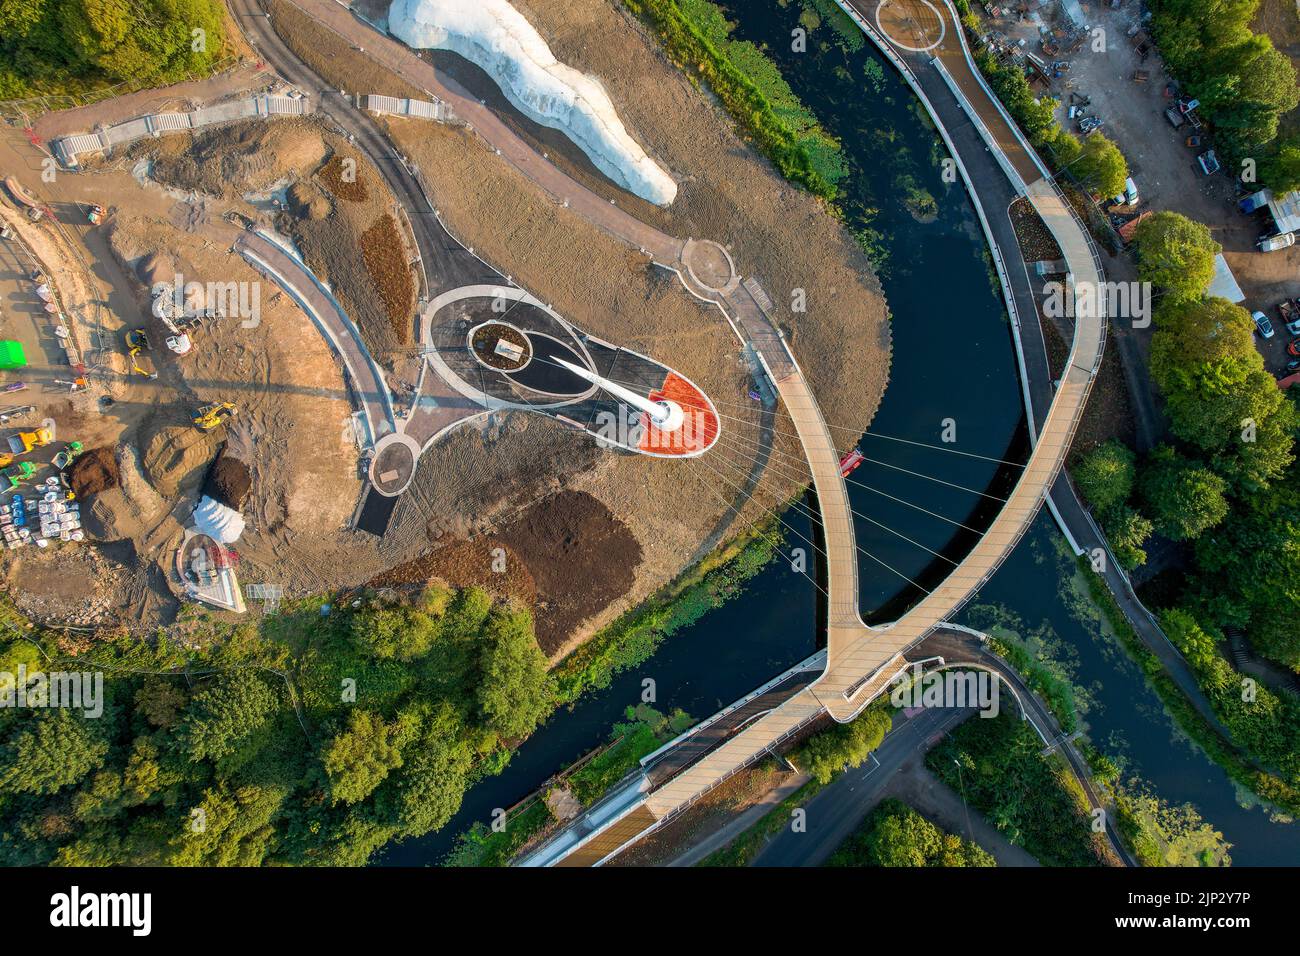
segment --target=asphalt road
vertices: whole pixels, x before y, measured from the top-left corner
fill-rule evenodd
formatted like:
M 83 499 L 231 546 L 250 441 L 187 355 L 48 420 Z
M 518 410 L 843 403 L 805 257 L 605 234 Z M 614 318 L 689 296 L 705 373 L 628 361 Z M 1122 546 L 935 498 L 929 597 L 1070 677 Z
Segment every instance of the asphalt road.
M 456 242 L 443 228 L 427 202 L 416 178 L 400 160 L 376 121 L 332 87 L 294 54 L 274 30 L 269 17 L 255 0 L 231 0 L 231 5 L 246 39 L 275 73 L 313 98 L 317 104 L 317 111 L 339 128 L 373 163 L 409 219 L 428 282 L 427 298 L 431 298 L 444 291 L 465 285 L 498 282 L 506 285 L 504 277 L 492 270 Z
M 787 826 L 755 857 L 754 866 L 820 866 L 856 829 L 882 798 L 885 788 L 907 759 L 930 748 L 938 739 L 976 712 L 972 709 L 928 709 L 905 722 L 899 723 L 862 767 L 846 771 L 805 805 L 807 832 L 797 833 Z M 962 632 L 939 630 L 917 649 L 927 655 L 940 654 L 950 661 L 966 661 L 989 666 L 1010 684 L 1039 732 L 1054 742 L 1063 736 L 1054 718 L 1012 669 L 984 649 L 978 640 Z M 1057 748 L 1066 758 L 1094 808 L 1106 806 L 1091 781 L 1087 764 L 1072 742 L 1061 742 Z M 1109 842 L 1126 866 L 1138 865 L 1120 841 L 1109 812 L 1106 817 Z M 1001 706 L 1015 706 L 1014 701 L 1003 696 Z
M 975 713 L 974 709 L 929 709 L 902 723 L 887 735 L 884 741 L 862 766 L 844 772 L 820 791 L 804 806 L 806 832 L 797 832 L 789 825 L 785 826 L 754 859 L 752 866 L 768 867 L 818 866 L 824 863 L 842 842 L 851 835 L 881 799 L 883 789 L 905 761 Z

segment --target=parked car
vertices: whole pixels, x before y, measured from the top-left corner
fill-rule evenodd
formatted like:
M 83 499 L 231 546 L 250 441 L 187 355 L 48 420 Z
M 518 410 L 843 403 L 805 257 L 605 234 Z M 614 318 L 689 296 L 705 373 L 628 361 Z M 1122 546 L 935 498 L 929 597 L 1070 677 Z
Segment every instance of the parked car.
M 1289 355 L 1300 357 L 1300 337 L 1297 337 L 1290 342 L 1287 347 L 1287 351 Z
M 1257 243 L 1257 248 L 1262 252 L 1267 252 L 1278 251 L 1293 246 L 1296 242 L 1294 233 L 1288 232 L 1261 238 Z
M 1221 168 L 1215 150 L 1211 149 L 1197 156 L 1197 161 L 1203 173 L 1208 176 L 1216 172 Z
M 1285 368 L 1287 375 L 1293 374 L 1300 370 L 1300 357 L 1287 362 Z
M 1139 196 L 1137 188 L 1132 177 L 1128 177 L 1125 182 L 1125 187 L 1123 192 L 1112 199 L 1112 204 L 1134 206 L 1139 202 Z
M 1300 335 L 1300 300 L 1290 299 L 1279 304 L 1278 309 L 1280 317 L 1288 332 L 1293 335 Z
M 1271 338 L 1275 335 L 1274 330 L 1267 316 L 1262 311 L 1253 311 L 1252 317 L 1259 333 L 1265 339 Z

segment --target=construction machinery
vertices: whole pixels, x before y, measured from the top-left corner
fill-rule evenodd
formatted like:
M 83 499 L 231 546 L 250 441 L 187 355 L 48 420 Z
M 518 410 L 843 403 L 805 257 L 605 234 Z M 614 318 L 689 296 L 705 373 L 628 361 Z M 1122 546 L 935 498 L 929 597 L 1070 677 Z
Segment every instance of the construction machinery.
M 20 432 L 8 438 L 8 449 L 10 454 L 15 457 L 28 453 L 35 448 L 47 445 L 53 440 L 53 433 L 51 429 L 43 426 L 32 431 Z
M 83 451 L 84 447 L 82 443 L 78 441 L 68 442 L 65 448 L 56 453 L 52 461 L 54 467 L 61 470 L 66 469 L 77 456 Z
M 236 415 L 239 410 L 235 404 L 227 401 L 208 404 L 201 407 L 195 414 L 193 420 L 194 424 L 202 430 L 209 431 Z
M 156 371 L 152 372 L 142 367 L 139 361 L 140 354 L 149 350 L 149 345 L 146 334 L 143 328 L 129 330 L 126 334 L 126 343 L 128 347 L 128 353 L 131 363 L 131 372 L 153 380 L 158 377 Z
M 3 469 L 0 474 L 9 483 L 8 490 L 14 490 L 24 483 L 30 480 L 35 473 L 36 467 L 30 462 L 24 461 Z

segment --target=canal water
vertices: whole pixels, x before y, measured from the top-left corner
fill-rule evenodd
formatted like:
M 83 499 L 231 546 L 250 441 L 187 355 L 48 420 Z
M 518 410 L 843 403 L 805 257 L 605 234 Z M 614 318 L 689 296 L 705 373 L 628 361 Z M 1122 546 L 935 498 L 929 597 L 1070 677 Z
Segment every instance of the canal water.
M 880 274 L 892 315 L 893 365 L 881 408 L 859 447 L 869 460 L 853 473 L 849 490 L 858 530 L 862 615 L 871 622 L 892 620 L 944 575 L 975 541 L 975 530 L 988 526 L 998 501 L 955 486 L 1004 496 L 1018 471 L 997 461 L 1023 462 L 1029 451 L 1013 339 L 977 218 L 961 185 L 941 181 L 943 148 L 908 87 L 868 43 L 852 53 L 842 48 L 828 24 L 812 30 L 806 52 L 794 53 L 789 40 L 803 8 L 790 0 L 750 0 L 727 11 L 739 23 L 734 36 L 764 45 L 798 95 L 842 143 L 849 170 L 840 201 L 850 228 L 875 230 L 883 257 Z M 437 833 L 388 847 L 379 862 L 389 865 L 437 864 L 474 821 L 489 822 L 494 809 L 509 807 L 567 764 L 602 743 L 628 706 L 639 704 L 643 678 L 654 678 L 661 712 L 679 708 L 702 719 L 815 651 L 816 591 L 808 578 L 779 560 L 751 581 L 741 596 L 670 638 L 652 659 L 554 716 L 519 748 L 503 772 L 469 789 L 460 813 Z M 1236 845 L 1232 854 L 1237 863 L 1279 862 L 1283 828 L 1269 823 L 1261 811 L 1239 809 L 1219 770 L 1184 742 L 1154 744 L 1150 726 L 1163 717 L 1117 648 L 1107 654 L 1089 629 L 1075 620 L 1058 593 L 1059 563 L 1036 561 L 1035 549 L 1049 548 L 1056 528 L 1042 519 L 980 597 L 1004 604 L 1027 620 L 1047 619 L 1062 639 L 1079 645 L 1078 682 L 1101 685 L 1091 720 L 1103 733 L 1125 738 L 1132 766 L 1172 803 L 1190 801 Z M 805 516 L 795 507 L 785 514 L 791 542 L 812 538 Z M 933 196 L 938 214 L 917 216 L 904 199 L 919 189 Z M 854 436 L 835 434 L 846 447 Z

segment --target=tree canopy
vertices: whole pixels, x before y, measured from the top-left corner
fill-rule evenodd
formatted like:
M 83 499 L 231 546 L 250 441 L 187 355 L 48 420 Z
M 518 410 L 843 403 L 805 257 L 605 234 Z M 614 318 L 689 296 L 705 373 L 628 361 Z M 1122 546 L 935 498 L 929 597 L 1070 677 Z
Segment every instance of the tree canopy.
M 1129 172 L 1126 160 L 1116 144 L 1100 132 L 1094 132 L 1083 140 L 1081 152 L 1069 167 L 1078 180 L 1091 191 L 1107 198 L 1123 193 Z
M 1156 449 L 1144 464 L 1140 485 L 1142 495 L 1157 531 L 1175 542 L 1193 539 L 1221 522 L 1228 513 L 1227 482 L 1204 465 L 1181 456 L 1167 444 Z
M 145 85 L 160 85 L 208 71 L 225 50 L 224 7 L 217 0 L 6 0 L 0 7 L 0 100 L 49 93 L 78 92 L 130 80 Z
M 364 596 L 357 610 L 330 607 L 328 596 L 286 605 L 274 616 L 233 626 L 200 620 L 192 651 L 163 640 L 151 645 L 126 635 L 100 638 L 86 664 L 105 671 L 105 709 L 97 720 L 66 709 L 0 713 L 0 864 L 157 865 L 362 865 L 386 843 L 441 827 L 456 813 L 470 778 L 504 765 L 505 738 L 529 733 L 552 706 L 545 661 L 534 641 L 530 615 L 473 588 L 454 593 L 438 589 L 399 599 Z M 26 653 L 14 643 L 0 642 L 0 660 Z M 54 637 L 41 636 L 46 654 L 61 655 Z
M 1135 233 L 1139 278 L 1176 297 L 1194 299 L 1204 296 L 1213 278 L 1216 256 L 1222 248 L 1212 237 L 1207 227 L 1176 212 L 1160 211 L 1140 223 Z

